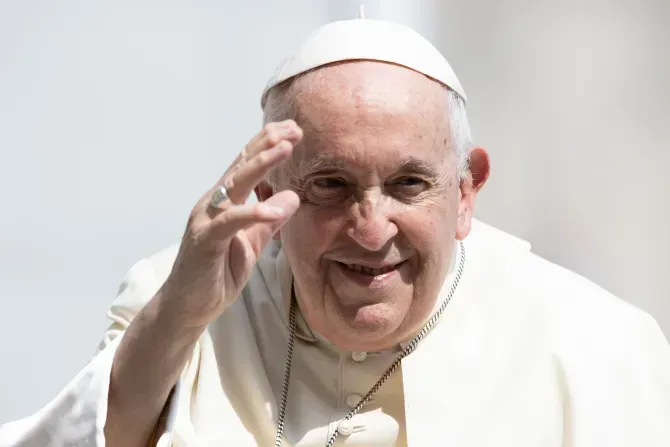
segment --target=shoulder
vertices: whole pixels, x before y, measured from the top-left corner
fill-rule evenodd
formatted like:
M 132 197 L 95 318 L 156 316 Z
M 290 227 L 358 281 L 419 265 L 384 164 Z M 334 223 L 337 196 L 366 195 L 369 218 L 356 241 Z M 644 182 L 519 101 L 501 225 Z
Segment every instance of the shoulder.
M 591 436 L 593 430 L 601 429 L 618 437 L 629 435 L 631 440 L 645 435 L 647 440 L 639 445 L 666 445 L 670 435 L 665 422 L 670 415 L 670 344 L 660 327 L 652 316 L 585 277 L 530 252 L 516 259 L 516 267 L 507 271 L 513 278 L 520 305 L 517 309 L 539 319 L 539 324 L 533 326 L 539 333 L 527 334 L 546 341 L 546 353 L 550 355 L 570 411 L 567 416 L 581 422 L 580 436 Z M 648 427 L 653 427 L 656 431 L 652 438 Z M 635 423 L 627 426 L 633 419 Z
M 530 253 L 527 260 L 528 272 L 536 278 L 530 290 L 542 305 L 542 313 L 553 356 L 563 372 L 568 385 L 574 390 L 583 385 L 592 389 L 602 387 L 617 387 L 627 383 L 631 386 L 638 386 L 661 393 L 666 398 L 670 397 L 670 345 L 657 322 L 651 315 L 584 277 Z
M 647 313 L 610 292 L 603 287 L 577 273 L 550 261 L 532 252 L 529 243 L 482 223 L 478 223 L 473 229 L 476 241 L 471 245 L 477 252 L 477 261 L 488 264 L 485 270 L 495 277 L 504 293 L 507 304 L 519 312 L 526 312 L 541 320 L 541 324 L 556 356 L 592 364 L 600 359 L 610 362 L 614 359 L 625 362 L 633 352 L 637 355 L 650 343 L 663 350 L 669 346 L 655 319 Z
M 180 244 L 176 243 L 154 253 L 146 259 L 151 265 L 156 275 L 160 277 L 167 277 L 173 266 L 179 250 Z
M 122 280 L 115 299 L 108 312 L 108 318 L 126 327 L 134 317 L 151 299 L 161 287 L 169 275 L 178 253 L 179 244 L 174 244 L 141 259 L 134 263 Z
M 513 308 L 518 312 L 527 312 L 542 320 L 542 325 L 559 346 L 570 344 L 583 346 L 619 343 L 623 347 L 638 334 L 647 332 L 658 326 L 653 318 L 645 312 L 620 298 L 596 283 L 577 273 L 533 253 L 528 242 L 479 221 L 474 221 L 472 233 L 465 241 L 468 255 L 476 265 L 478 280 L 494 283 L 493 293 L 504 297 L 504 305 Z
M 586 431 L 596 429 L 611 430 L 610 424 L 602 425 L 608 420 L 619 428 L 618 435 L 633 418 L 644 415 L 643 426 L 636 426 L 630 433 L 648 433 L 648 426 L 665 427 L 670 413 L 670 344 L 657 323 L 649 314 L 618 297 L 587 278 L 532 253 L 530 247 L 485 227 L 468 245 L 472 253 L 472 283 L 489 283 L 483 290 L 483 297 L 470 297 L 485 304 L 477 306 L 477 318 L 486 320 L 486 327 L 493 327 L 499 343 L 527 349 L 530 340 L 540 356 L 551 362 L 561 390 L 570 410 L 568 417 L 580 420 Z M 670 433 L 664 429 L 664 442 L 644 442 L 640 445 L 667 445 Z
M 552 336 L 558 347 L 577 346 L 582 350 L 617 344 L 619 350 L 634 349 L 633 345 L 639 337 L 658 326 L 653 318 L 646 312 L 610 292 L 602 286 L 575 272 L 547 260 L 536 254 L 530 252 L 524 257 L 522 271 L 526 273 L 516 280 L 525 282 L 527 289 L 527 298 L 537 300 L 542 307 L 548 328 L 552 330 Z
M 171 271 L 177 256 L 179 248 L 179 244 L 173 244 L 149 255 L 135 263 L 131 268 L 124 279 L 124 283 L 131 282 L 159 283 L 162 284 L 167 278 Z

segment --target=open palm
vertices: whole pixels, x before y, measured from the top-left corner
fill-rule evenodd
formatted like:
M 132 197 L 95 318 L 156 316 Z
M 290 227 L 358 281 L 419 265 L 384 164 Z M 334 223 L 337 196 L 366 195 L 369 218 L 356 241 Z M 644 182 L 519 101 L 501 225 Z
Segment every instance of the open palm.
M 269 240 L 299 207 L 299 198 L 295 192 L 286 190 L 273 195 L 266 201 L 250 204 L 245 203 L 252 191 L 270 171 L 287 159 L 302 138 L 302 131 L 293 120 L 268 124 L 249 143 L 218 182 L 193 208 L 174 266 L 163 288 L 189 325 L 204 326 L 220 315 L 240 294 L 249 279 L 251 272 L 261 253 Z M 212 207 L 212 196 L 222 185 L 228 198 Z

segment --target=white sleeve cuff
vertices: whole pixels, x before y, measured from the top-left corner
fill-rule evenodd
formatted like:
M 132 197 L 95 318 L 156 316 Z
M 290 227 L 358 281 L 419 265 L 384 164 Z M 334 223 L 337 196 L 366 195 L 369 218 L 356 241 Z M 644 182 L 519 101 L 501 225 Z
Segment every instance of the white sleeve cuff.
M 50 403 L 33 415 L 0 427 L 0 447 L 52 447 L 78 446 L 105 447 L 104 428 L 107 414 L 108 394 L 111 369 L 116 350 L 122 337 L 118 336 L 96 355 L 58 395 Z

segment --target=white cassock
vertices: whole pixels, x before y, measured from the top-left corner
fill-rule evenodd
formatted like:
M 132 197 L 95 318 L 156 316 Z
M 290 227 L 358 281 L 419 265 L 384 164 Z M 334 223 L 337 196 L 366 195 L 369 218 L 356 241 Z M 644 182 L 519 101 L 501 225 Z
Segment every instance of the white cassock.
M 335 445 L 359 446 L 558 447 L 670 447 L 670 347 L 653 318 L 579 276 L 533 255 L 525 242 L 476 221 L 471 234 L 464 242 L 465 261 L 460 284 L 437 326 L 356 416 L 343 426 Z M 277 244 L 267 248 L 242 296 L 202 335 L 182 375 L 169 411 L 175 419 L 170 431 L 175 446 L 273 446 L 289 334 L 286 311 L 290 294 L 291 272 Z M 167 278 L 177 251 L 174 247 L 134 265 L 109 313 L 112 323 L 95 358 L 49 405 L 30 417 L 0 428 L 0 447 L 103 446 L 109 376 L 114 354 L 126 327 Z M 299 317 L 286 419 L 286 445 L 322 447 L 343 418 L 394 360 L 402 346 L 383 352 L 356 353 L 340 351 L 311 330 Z M 454 270 L 445 280 L 445 291 L 454 279 Z

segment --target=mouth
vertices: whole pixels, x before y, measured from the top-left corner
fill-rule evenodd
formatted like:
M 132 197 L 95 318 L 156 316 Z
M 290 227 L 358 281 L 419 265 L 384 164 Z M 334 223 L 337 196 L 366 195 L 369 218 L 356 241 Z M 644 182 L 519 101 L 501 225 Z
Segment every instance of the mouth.
M 383 275 L 395 271 L 407 261 L 403 261 L 393 265 L 384 266 L 376 268 L 366 266 L 358 264 L 350 264 L 346 263 L 338 262 L 339 265 L 348 270 L 353 272 L 372 277 Z

